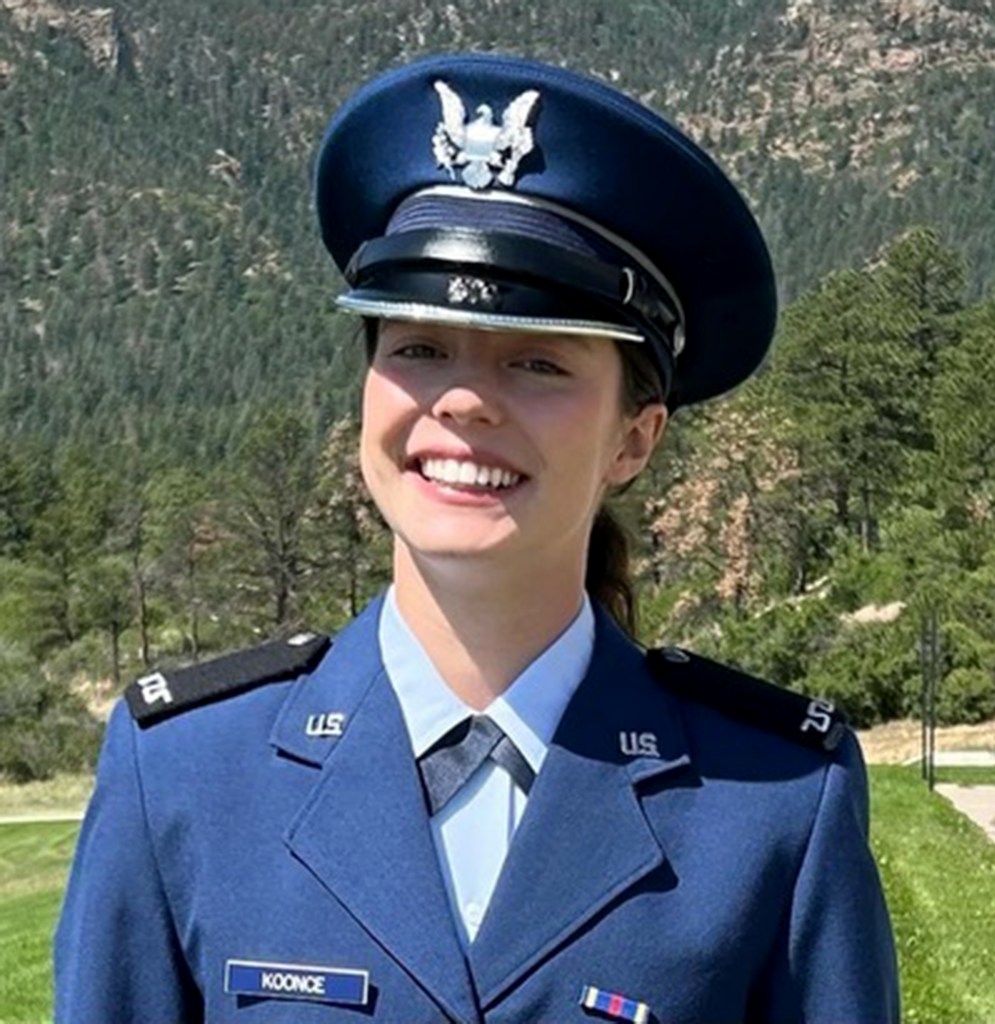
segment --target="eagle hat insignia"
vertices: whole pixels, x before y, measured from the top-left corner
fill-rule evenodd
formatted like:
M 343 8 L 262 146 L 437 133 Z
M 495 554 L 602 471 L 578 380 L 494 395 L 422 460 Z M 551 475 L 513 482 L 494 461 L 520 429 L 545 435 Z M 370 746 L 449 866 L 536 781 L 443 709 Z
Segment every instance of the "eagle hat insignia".
M 465 275 L 454 275 L 449 278 L 447 289 L 447 297 L 450 304 L 458 305 L 481 306 L 487 308 L 493 308 L 496 304 L 499 296 L 498 287 L 492 282 L 476 277 Z
M 529 123 L 537 107 L 539 92 L 533 89 L 523 92 L 509 103 L 502 116 L 500 124 L 495 123 L 493 110 L 488 104 L 479 104 L 474 120 L 468 120 L 464 103 L 457 93 L 447 84 L 441 80 L 434 83 L 442 107 L 442 119 L 438 124 L 432 138 L 433 153 L 440 167 L 446 168 L 454 181 L 458 174 L 470 189 L 481 190 L 497 183 L 506 187 L 513 187 L 521 160 L 535 148 L 534 133 Z

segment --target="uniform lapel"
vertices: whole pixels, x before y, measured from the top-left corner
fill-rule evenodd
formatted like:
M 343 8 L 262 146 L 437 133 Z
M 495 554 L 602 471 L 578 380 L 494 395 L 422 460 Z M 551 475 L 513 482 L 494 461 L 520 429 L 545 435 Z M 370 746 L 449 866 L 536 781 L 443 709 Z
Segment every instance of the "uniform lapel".
M 600 612 L 595 648 L 587 675 L 567 708 L 529 798 L 529 803 L 478 936 L 470 949 L 470 963 L 484 1010 L 542 959 L 566 942 L 605 906 L 665 862 L 665 853 L 643 814 L 637 785 L 690 763 L 686 744 L 673 701 L 648 674 L 642 653 Z
M 321 779 L 289 829 L 286 840 L 291 851 L 351 913 L 372 936 L 433 997 L 451 1019 L 469 1024 L 480 1020 L 466 961 L 459 945 L 401 712 L 380 660 L 377 633 L 379 601 L 339 637 L 317 671 L 287 702 L 272 738 L 281 752 L 322 766 Z M 311 715 L 343 714 L 342 735 L 331 742 L 307 735 L 307 722 L 328 723 Z

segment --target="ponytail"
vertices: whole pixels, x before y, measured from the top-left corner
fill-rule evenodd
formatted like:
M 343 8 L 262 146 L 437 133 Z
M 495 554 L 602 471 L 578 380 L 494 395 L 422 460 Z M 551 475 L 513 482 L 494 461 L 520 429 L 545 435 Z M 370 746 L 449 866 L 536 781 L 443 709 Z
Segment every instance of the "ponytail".
M 636 633 L 636 603 L 633 584 L 629 571 L 629 544 L 626 531 L 607 508 L 602 507 L 595 517 L 589 539 L 585 583 L 585 587 L 591 598 L 601 604 L 616 622 L 629 636 L 634 637 Z
M 591 598 L 601 603 L 617 624 L 631 637 L 636 637 L 637 603 L 634 584 L 630 574 L 629 540 L 627 532 L 611 512 L 603 504 L 594 520 L 588 544 L 585 587 Z M 616 342 L 622 365 L 622 387 L 621 402 L 624 412 L 632 416 L 648 405 L 665 402 L 664 389 L 655 365 L 640 345 Z M 631 481 L 615 491 L 619 493 L 631 486 Z

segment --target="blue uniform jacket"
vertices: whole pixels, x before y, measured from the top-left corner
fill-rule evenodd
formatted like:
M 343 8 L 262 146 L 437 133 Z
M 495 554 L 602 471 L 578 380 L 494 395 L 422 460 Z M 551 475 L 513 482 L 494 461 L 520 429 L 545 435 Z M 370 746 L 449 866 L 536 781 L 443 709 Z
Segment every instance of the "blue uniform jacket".
M 659 1024 L 730 1024 L 740 1021 L 885 1024 L 899 1019 L 894 953 L 887 915 L 867 840 L 867 780 L 851 734 L 833 754 L 821 753 L 673 694 L 647 668 L 645 656 L 600 612 L 593 660 L 556 733 L 477 939 L 465 957 L 457 940 L 407 734 L 376 643 L 379 600 L 341 634 L 312 673 L 193 709 L 143 731 L 121 704 L 113 714 L 56 937 L 56 1020 L 61 1024 L 326 1024 L 372 1020 L 410 1024 L 605 1021 L 580 1003 L 586 985 L 645 1004 L 644 1019 Z M 342 715 L 343 730 L 307 728 L 329 714 Z

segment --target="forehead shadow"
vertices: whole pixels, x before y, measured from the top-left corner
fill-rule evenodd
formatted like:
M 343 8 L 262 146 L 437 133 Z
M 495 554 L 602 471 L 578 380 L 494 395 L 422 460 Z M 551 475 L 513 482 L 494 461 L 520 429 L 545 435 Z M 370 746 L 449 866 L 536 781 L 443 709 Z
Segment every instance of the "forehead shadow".
M 512 330 L 507 328 L 490 328 L 483 326 L 442 324 L 431 321 L 404 320 L 384 318 L 375 323 L 368 332 L 367 339 L 370 355 L 374 351 L 376 342 L 384 332 L 414 339 L 422 338 L 426 340 L 487 342 L 492 341 L 514 344 L 549 344 L 575 348 L 585 351 L 595 352 L 607 345 L 618 349 L 613 339 L 590 334 L 561 333 L 553 331 Z

